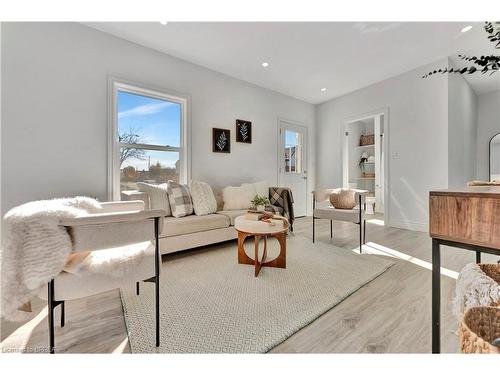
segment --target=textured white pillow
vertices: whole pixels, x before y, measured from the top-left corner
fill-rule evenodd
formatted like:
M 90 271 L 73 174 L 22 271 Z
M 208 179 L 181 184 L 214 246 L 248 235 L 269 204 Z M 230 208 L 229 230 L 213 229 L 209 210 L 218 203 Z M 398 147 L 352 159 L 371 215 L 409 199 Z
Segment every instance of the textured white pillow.
M 248 186 L 242 186 L 238 187 L 228 186 L 223 189 L 222 194 L 224 205 L 224 210 L 248 209 L 252 206 L 251 201 L 254 197 L 256 193 L 256 191 L 252 183 Z
M 240 186 L 245 187 L 253 186 L 255 193 L 256 194 L 260 196 L 269 197 L 269 183 L 266 181 L 258 181 L 260 182 L 250 183 L 245 183 Z
M 191 181 L 190 190 L 192 200 L 193 204 L 194 212 L 197 216 L 201 216 L 211 214 L 217 212 L 217 202 L 212 190 L 209 184 L 203 182 L 195 181 Z
M 151 209 L 163 209 L 168 213 L 164 216 L 172 216 L 171 209 L 168 196 L 168 187 L 166 183 L 155 185 L 141 182 L 137 182 L 138 189 L 142 192 L 146 192 L 149 196 L 150 206 Z

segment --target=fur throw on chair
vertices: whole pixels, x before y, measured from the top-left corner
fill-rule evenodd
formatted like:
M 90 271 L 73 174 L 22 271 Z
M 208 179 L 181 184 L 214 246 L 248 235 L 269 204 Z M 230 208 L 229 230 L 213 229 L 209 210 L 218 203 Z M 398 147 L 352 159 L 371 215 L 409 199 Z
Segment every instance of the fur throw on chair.
M 28 302 L 35 296 L 40 288 L 61 272 L 72 249 L 71 239 L 65 228 L 58 225 L 60 218 L 72 218 L 84 215 L 93 210 L 100 208 L 100 204 L 96 200 L 86 197 L 47 200 L 30 202 L 11 209 L 4 217 L 4 239 L 0 253 L 1 271 L 1 296 L 2 316 L 10 320 L 21 320 L 26 318 L 26 314 L 18 310 L 19 307 Z

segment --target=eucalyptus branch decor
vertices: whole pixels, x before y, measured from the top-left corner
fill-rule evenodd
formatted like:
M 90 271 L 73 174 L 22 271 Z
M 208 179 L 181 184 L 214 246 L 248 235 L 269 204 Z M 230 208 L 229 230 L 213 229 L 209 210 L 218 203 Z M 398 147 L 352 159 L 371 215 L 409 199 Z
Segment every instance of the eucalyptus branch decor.
M 241 120 L 237 119 L 236 122 L 236 140 L 237 142 L 248 143 L 252 143 L 252 123 L 249 121 Z
M 421 78 L 426 78 L 432 75 L 450 73 L 462 74 L 460 75 L 479 73 L 484 74 L 489 73 L 490 75 L 500 71 L 500 55 L 467 56 L 459 54 L 460 59 L 472 64 L 468 67 L 456 68 L 447 67 L 435 70 L 426 74 Z M 485 22 L 484 29 L 487 33 L 487 37 L 490 42 L 495 43 L 495 49 L 500 49 L 500 22 Z
M 212 148 L 213 152 L 226 153 L 230 153 L 230 130 L 227 129 L 213 128 L 212 137 Z

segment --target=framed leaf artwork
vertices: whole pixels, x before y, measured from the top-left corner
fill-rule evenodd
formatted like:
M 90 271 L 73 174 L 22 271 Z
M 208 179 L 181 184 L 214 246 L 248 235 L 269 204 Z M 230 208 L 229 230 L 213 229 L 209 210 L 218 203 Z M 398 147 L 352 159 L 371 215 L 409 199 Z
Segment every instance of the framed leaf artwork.
M 237 142 L 248 143 L 252 143 L 252 122 L 238 119 L 236 121 L 236 140 Z
M 213 148 L 213 152 L 226 153 L 230 153 L 230 129 L 213 128 L 212 137 Z

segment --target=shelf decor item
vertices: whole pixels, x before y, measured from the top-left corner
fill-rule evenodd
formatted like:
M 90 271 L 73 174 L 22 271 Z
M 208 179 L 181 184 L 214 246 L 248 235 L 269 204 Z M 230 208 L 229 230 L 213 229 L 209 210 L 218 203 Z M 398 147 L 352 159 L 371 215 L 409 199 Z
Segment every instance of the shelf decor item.
M 212 135 L 212 143 L 213 149 L 212 147 L 213 152 L 224 153 L 230 153 L 230 129 L 213 128 Z
M 360 146 L 374 145 L 374 134 L 370 134 L 372 135 L 361 135 L 360 138 Z
M 238 119 L 236 121 L 236 142 L 247 143 L 252 143 L 252 122 Z
M 365 152 L 364 151 L 361 155 L 359 163 L 359 166 L 363 172 L 365 169 L 365 164 L 368 160 L 368 154 Z

